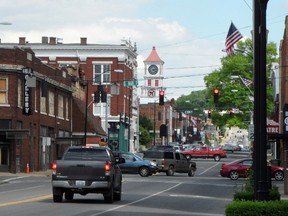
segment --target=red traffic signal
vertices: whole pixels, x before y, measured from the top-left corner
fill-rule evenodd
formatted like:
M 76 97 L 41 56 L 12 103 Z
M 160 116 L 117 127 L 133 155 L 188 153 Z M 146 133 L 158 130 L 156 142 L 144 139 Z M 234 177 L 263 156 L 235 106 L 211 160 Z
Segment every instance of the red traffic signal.
M 164 105 L 164 90 L 160 90 L 159 93 L 159 105 Z
M 230 117 L 233 116 L 233 110 L 234 109 L 230 108 L 229 113 Z
M 215 88 L 213 91 L 214 97 L 214 103 L 218 103 L 219 99 L 219 89 Z
M 209 108 L 208 113 L 208 118 L 212 118 L 211 117 L 212 112 Z

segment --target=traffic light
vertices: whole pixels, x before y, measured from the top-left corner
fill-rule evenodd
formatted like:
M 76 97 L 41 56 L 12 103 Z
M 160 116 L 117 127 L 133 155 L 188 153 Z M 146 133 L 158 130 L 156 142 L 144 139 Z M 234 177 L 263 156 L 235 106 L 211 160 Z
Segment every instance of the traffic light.
M 164 92 L 165 91 L 161 90 L 159 92 L 159 105 L 164 105 Z
M 106 103 L 107 101 L 107 94 L 103 89 L 101 92 L 101 101 L 102 103 Z
M 208 118 L 212 118 L 211 117 L 212 112 L 209 108 L 208 113 Z
M 94 103 L 99 103 L 100 101 L 100 92 L 98 89 L 95 93 L 94 91 Z
M 219 99 L 219 89 L 215 88 L 213 91 L 214 97 L 214 102 L 215 104 L 218 103 Z
M 229 113 L 230 117 L 234 116 L 233 115 L 233 110 L 234 109 L 230 108 Z
M 167 135 L 167 126 L 165 124 L 161 124 L 160 127 L 160 137 L 164 137 L 162 136 L 166 137 Z

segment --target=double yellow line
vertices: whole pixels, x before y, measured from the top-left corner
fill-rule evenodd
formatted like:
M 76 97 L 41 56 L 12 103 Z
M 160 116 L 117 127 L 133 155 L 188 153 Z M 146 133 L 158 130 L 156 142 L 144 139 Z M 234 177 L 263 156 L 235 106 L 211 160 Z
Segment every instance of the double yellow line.
M 47 195 L 38 197 L 36 197 L 32 198 L 23 200 L 13 201 L 14 202 L 1 203 L 0 206 L 1 207 L 13 205 L 25 203 L 37 201 L 45 199 L 52 198 L 52 194 Z

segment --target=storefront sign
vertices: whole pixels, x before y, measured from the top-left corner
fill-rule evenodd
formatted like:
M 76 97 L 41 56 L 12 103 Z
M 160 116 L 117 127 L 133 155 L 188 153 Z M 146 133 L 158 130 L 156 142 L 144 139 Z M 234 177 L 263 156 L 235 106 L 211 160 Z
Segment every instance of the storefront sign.
M 25 77 L 24 80 L 24 85 L 23 98 L 24 96 L 23 103 L 23 114 L 26 115 L 31 115 L 32 113 L 32 97 L 31 92 L 32 90 L 30 86 L 29 88 L 29 81 L 33 74 L 33 70 L 30 68 L 23 68 L 22 71 Z
M 279 134 L 279 123 L 272 120 L 268 120 L 267 118 L 267 125 L 266 127 L 267 133 Z

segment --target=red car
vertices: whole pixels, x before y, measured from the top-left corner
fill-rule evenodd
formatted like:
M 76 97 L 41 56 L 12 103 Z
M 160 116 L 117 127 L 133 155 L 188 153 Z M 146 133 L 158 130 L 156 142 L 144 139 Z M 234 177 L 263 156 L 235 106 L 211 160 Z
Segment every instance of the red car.
M 243 159 L 240 159 L 227 164 L 223 163 L 221 167 L 220 174 L 223 177 L 227 177 L 231 179 L 232 180 L 236 180 L 240 177 L 246 178 L 248 175 L 248 171 L 251 169 L 253 161 L 251 158 L 247 158 Z M 271 165 L 271 177 L 278 181 L 282 181 L 284 178 L 284 168 L 279 166 L 275 166 Z

